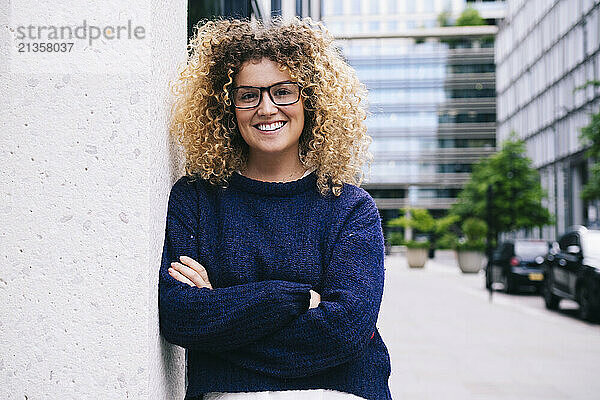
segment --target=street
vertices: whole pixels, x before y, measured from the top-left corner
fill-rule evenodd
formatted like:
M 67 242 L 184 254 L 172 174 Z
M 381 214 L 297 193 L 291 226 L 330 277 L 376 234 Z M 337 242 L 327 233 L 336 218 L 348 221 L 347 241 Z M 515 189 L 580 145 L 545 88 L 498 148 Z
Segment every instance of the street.
M 429 260 L 423 269 L 409 269 L 402 255 L 386 255 L 386 275 L 385 288 L 378 327 L 390 352 L 392 367 L 390 387 L 394 399 L 583 399 L 600 399 L 600 325 L 588 323 L 577 319 L 577 303 L 562 300 L 559 312 L 546 311 L 542 297 L 533 294 L 508 295 L 494 291 L 492 303 L 484 286 L 483 271 L 479 274 L 464 274 L 460 272 L 451 252 L 438 252 L 435 259 Z

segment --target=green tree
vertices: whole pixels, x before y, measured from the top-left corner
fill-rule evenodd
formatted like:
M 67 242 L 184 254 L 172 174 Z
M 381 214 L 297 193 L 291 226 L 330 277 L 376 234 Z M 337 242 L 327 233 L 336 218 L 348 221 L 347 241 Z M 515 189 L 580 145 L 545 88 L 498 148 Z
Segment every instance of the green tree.
M 458 215 L 450 214 L 443 217 L 434 219 L 427 209 L 406 208 L 401 210 L 402 216 L 392 219 L 386 225 L 391 228 L 396 228 L 401 227 L 405 229 L 409 227 L 415 230 L 416 234 L 426 234 L 429 238 L 429 243 L 424 243 L 423 246 L 429 244 L 435 248 L 444 249 L 454 248 L 458 240 L 458 234 L 460 230 L 457 225 L 460 219 Z M 390 243 L 393 238 L 398 245 L 400 240 L 405 243 L 404 238 L 400 232 L 392 232 L 398 236 L 393 237 L 389 236 Z M 412 217 L 408 218 L 406 215 L 409 210 Z M 413 240 L 412 245 L 416 245 Z
M 405 208 L 400 211 L 405 215 L 393 219 L 388 222 L 387 226 L 392 228 L 396 227 L 411 228 L 415 230 L 415 233 L 427 234 L 431 238 L 436 226 L 435 221 L 428 211 L 427 209 L 411 208 Z M 422 247 L 426 248 L 431 245 L 430 241 L 422 241 L 418 242 L 412 240 L 404 242 L 409 247 Z M 410 218 L 408 215 L 410 212 Z
M 478 26 L 487 24 L 486 20 L 482 18 L 477 10 L 470 7 L 466 7 L 453 25 L 458 26 Z M 472 39 L 452 38 L 442 39 L 442 42 L 447 43 L 450 48 L 465 47 L 470 47 Z M 450 12 L 444 11 L 437 16 L 439 26 L 451 26 L 449 16 L 450 18 Z M 493 43 L 494 39 L 493 36 L 485 36 L 481 38 L 481 43 L 486 44 Z
M 600 112 L 592 115 L 590 122 L 588 125 L 581 129 L 581 139 L 590 146 L 586 153 L 588 157 L 596 161 L 591 167 L 589 173 L 588 182 L 584 185 L 582 193 L 582 198 L 589 201 L 593 200 L 600 199 L 600 163 L 597 161 L 600 160 Z
M 600 80 L 589 80 L 584 84 L 579 86 L 574 89 L 574 92 L 577 91 L 585 89 L 589 86 L 600 87 Z
M 470 217 L 463 221 L 462 226 L 462 231 L 466 237 L 464 242 L 458 241 L 456 247 L 459 250 L 467 250 L 484 251 L 486 243 L 485 241 L 488 228 L 486 222 L 478 218 Z
M 441 27 L 445 27 L 452 26 L 450 19 L 451 15 L 450 11 L 446 10 L 445 10 L 438 14 L 437 19 L 438 25 Z
M 486 25 L 486 21 L 482 18 L 477 10 L 468 6 L 460 15 L 456 22 L 456 26 L 473 26 Z
M 513 132 L 510 139 L 503 144 L 501 150 L 495 154 L 479 162 L 474 166 L 471 177 L 459 195 L 458 199 L 451 209 L 451 213 L 459 216 L 463 222 L 469 218 L 475 218 L 485 221 L 487 214 L 487 189 L 490 184 L 493 188 L 493 195 L 492 204 L 493 218 L 488 228 L 493 237 L 497 239 L 498 234 L 524 228 L 529 228 L 550 224 L 552 219 L 548 211 L 541 203 L 544 194 L 539 181 L 539 174 L 531 165 L 531 160 L 526 157 L 525 146 L 523 140 L 517 140 Z
M 404 215 L 397 218 L 391 219 L 388 223 L 388 227 L 401 227 L 405 228 L 409 227 L 414 229 L 420 233 L 431 233 L 435 228 L 435 221 L 428 211 L 427 209 L 411 208 L 406 208 L 401 210 Z M 406 217 L 408 212 L 410 212 L 410 218 Z
M 435 228 L 434 233 L 435 243 L 435 247 L 439 249 L 451 249 L 455 247 L 458 240 L 459 229 L 457 227 L 457 223 L 460 219 L 457 215 L 449 213 L 445 216 L 437 219 L 435 219 Z

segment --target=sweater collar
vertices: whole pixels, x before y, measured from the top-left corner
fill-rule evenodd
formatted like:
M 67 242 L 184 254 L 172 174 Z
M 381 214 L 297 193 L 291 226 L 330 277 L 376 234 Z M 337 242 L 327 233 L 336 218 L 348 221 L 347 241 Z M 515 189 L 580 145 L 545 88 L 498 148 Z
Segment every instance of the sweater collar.
M 237 171 L 232 174 L 230 181 L 230 187 L 240 190 L 252 193 L 264 195 L 285 196 L 295 195 L 296 194 L 301 193 L 311 188 L 316 188 L 317 175 L 314 168 L 311 172 L 299 179 L 287 182 L 267 182 L 253 179 L 243 176 Z

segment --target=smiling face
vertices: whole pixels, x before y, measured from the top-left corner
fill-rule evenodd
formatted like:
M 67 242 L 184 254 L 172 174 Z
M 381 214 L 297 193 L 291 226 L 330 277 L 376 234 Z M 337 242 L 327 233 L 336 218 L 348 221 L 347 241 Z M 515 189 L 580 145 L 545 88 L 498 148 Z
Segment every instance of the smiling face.
M 285 106 L 279 106 L 274 104 L 266 90 L 263 90 L 261 103 L 257 106 L 249 109 L 235 109 L 235 114 L 240 133 L 249 147 L 251 157 L 275 156 L 293 157 L 298 158 L 299 139 L 304 126 L 304 110 L 302 98 L 296 103 Z M 235 79 L 235 86 L 268 87 L 280 82 L 293 81 L 287 71 L 280 71 L 278 63 L 264 58 L 259 61 L 248 61 L 243 64 Z

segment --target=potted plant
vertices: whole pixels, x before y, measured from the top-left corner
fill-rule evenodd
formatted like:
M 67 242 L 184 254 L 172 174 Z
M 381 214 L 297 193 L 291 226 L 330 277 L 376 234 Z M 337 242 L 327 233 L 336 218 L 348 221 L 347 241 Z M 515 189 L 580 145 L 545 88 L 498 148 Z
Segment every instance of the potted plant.
M 487 233 L 487 226 L 484 221 L 476 218 L 468 218 L 462 223 L 462 228 L 465 238 L 457 241 L 456 248 L 457 261 L 460 269 L 463 273 L 475 273 L 479 272 L 485 261 L 485 237 Z
M 425 264 L 428 259 L 428 254 L 430 246 L 430 241 L 415 241 L 411 240 L 411 241 L 406 242 L 406 246 L 407 250 L 406 255 L 408 266 L 411 268 L 423 268 Z
M 410 229 L 422 235 L 426 235 L 432 233 L 435 226 L 435 221 L 426 209 L 407 208 L 402 210 L 405 215 L 388 221 L 388 227 L 402 227 L 406 230 Z M 407 240 L 405 244 L 407 249 L 406 254 L 408 265 L 412 268 L 423 268 L 427 260 L 430 246 L 429 240 Z

